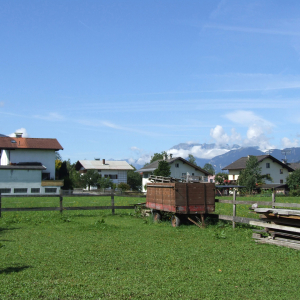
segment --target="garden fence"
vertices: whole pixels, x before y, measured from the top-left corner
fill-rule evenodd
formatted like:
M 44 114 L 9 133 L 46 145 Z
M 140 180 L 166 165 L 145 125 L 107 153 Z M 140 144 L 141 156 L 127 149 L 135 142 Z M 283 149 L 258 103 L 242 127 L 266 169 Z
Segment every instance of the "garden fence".
M 104 193 L 100 195 L 98 194 L 86 194 L 88 193 L 80 194 L 75 194 L 67 195 L 67 197 L 104 197 L 111 196 L 111 206 L 87 206 L 65 207 L 63 205 L 63 194 L 57 195 L 3 195 L 2 196 L 0 192 L 0 217 L 2 216 L 2 212 L 23 211 L 60 211 L 61 214 L 65 210 L 112 210 L 112 214 L 114 214 L 116 209 L 135 209 L 136 204 L 129 205 L 125 206 L 115 206 L 115 200 L 114 202 L 115 193 Z M 11 208 L 2 208 L 2 197 L 10 198 L 9 197 L 39 197 L 43 198 L 44 197 L 55 197 L 59 198 L 59 207 L 33 207 Z M 145 196 L 129 195 L 121 195 L 122 197 L 141 198 L 145 198 Z
M 234 229 L 235 228 L 236 222 L 241 223 L 245 223 L 249 224 L 251 220 L 252 221 L 257 221 L 257 219 L 252 218 L 240 217 L 236 216 L 236 209 L 237 205 L 241 204 L 242 205 L 251 205 L 256 204 L 260 206 L 272 206 L 272 208 L 278 207 L 293 208 L 300 208 L 300 204 L 298 203 L 277 203 L 276 200 L 276 194 L 274 191 L 272 194 L 272 201 L 237 201 L 236 198 L 236 191 L 234 191 L 233 194 L 233 200 L 222 200 L 216 199 L 216 202 L 221 203 L 228 203 L 233 205 L 233 212 L 232 216 L 226 215 L 218 215 L 218 218 L 222 220 L 232 221 L 232 225 Z

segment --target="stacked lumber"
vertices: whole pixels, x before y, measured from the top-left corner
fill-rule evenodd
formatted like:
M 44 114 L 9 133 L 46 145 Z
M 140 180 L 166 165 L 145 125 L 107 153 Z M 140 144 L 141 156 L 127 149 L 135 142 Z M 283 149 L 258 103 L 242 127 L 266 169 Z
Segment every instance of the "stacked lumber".
M 249 221 L 250 225 L 264 227 L 264 231 L 268 236 L 264 236 L 259 233 L 253 233 L 253 238 L 259 243 L 263 243 L 274 244 L 279 246 L 283 246 L 295 249 L 300 250 L 300 210 L 295 210 L 267 208 L 257 208 L 253 211 L 261 216 L 259 221 Z

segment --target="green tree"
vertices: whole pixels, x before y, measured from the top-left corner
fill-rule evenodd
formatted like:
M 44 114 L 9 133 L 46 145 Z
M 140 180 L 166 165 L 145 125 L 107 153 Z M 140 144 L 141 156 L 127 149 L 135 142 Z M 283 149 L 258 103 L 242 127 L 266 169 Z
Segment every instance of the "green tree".
M 112 188 L 113 186 L 113 182 L 109 177 L 105 178 L 106 177 L 99 176 L 98 180 L 97 181 L 97 188 Z
M 293 172 L 289 174 L 286 180 L 286 182 L 290 190 L 295 190 L 300 189 L 300 169 L 298 169 Z
M 97 170 L 87 170 L 87 172 L 80 176 L 82 182 L 85 187 L 88 186 L 88 190 L 90 190 L 90 187 L 93 186 L 97 186 L 97 182 L 100 177 L 100 176 Z
M 155 161 L 164 159 L 165 155 L 167 155 L 166 151 L 162 151 L 161 153 L 154 153 L 154 154 L 151 158 L 150 163 L 153 163 Z
M 142 183 L 142 179 L 141 175 L 137 172 L 135 167 L 131 165 L 134 169 L 127 172 L 127 182 L 130 186 L 132 190 L 139 190 L 141 187 Z
M 188 161 L 193 164 L 197 166 L 197 165 L 195 157 L 191 154 L 189 154 L 188 157 Z
M 203 168 L 205 170 L 211 174 L 214 175 L 215 173 L 215 171 L 212 165 L 208 163 L 206 163 Z
M 249 156 L 249 157 L 246 163 L 246 168 L 241 171 L 240 174 L 238 178 L 238 184 L 244 186 L 249 193 L 251 193 L 254 188 L 256 188 L 257 185 L 265 183 L 264 179 L 268 179 L 271 180 L 271 177 L 268 175 L 261 175 L 261 167 L 259 167 L 259 163 L 256 157 L 254 156 Z
M 215 182 L 219 185 L 223 185 L 225 184 L 225 180 L 228 180 L 228 174 L 226 173 L 220 172 L 216 174 L 215 177 Z
M 118 188 L 122 190 L 123 191 L 130 190 L 130 186 L 126 183 L 122 183 L 124 182 L 118 184 Z
M 170 166 L 168 162 L 163 160 L 161 161 L 159 161 L 158 168 L 153 171 L 155 172 L 153 172 L 155 176 L 159 176 L 168 177 L 171 175 Z

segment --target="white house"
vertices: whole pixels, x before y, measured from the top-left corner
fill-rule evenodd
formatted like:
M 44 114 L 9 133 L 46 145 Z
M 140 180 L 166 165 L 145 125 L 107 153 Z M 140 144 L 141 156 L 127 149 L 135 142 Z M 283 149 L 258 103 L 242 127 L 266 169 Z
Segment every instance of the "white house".
M 211 174 L 199 167 L 195 165 L 180 157 L 171 157 L 168 159 L 164 159 L 168 162 L 170 166 L 171 175 L 170 176 L 174 178 L 180 179 L 187 176 L 187 173 L 192 176 L 205 176 L 206 181 L 207 180 L 207 176 Z M 146 191 L 144 187 L 149 182 L 150 182 L 148 178 L 152 175 L 155 169 L 157 169 L 158 165 L 161 160 L 158 160 L 138 170 L 137 172 L 142 173 L 143 176 L 142 181 L 142 191 L 144 192 Z
M 36 138 L 23 138 L 21 134 L 17 133 L 15 137 L 0 136 L 0 193 L 5 194 L 59 194 L 61 186 L 63 186 L 63 180 L 55 180 L 55 151 L 64 150 L 56 139 Z
M 131 166 L 125 161 L 106 161 L 105 159 L 99 160 L 101 159 L 96 159 L 94 160 L 78 160 L 75 166 L 75 169 L 81 173 L 86 173 L 88 169 L 89 170 L 97 170 L 99 174 L 103 177 L 111 179 L 113 183 L 117 184 L 122 183 L 127 183 L 127 173 L 129 170 L 133 170 L 135 169 Z M 91 189 L 96 189 L 96 187 L 91 187 Z
M 274 188 L 286 184 L 286 179 L 290 172 L 295 171 L 290 166 L 283 162 L 270 155 L 261 155 L 256 157 L 259 163 L 259 167 L 261 168 L 261 174 L 264 175 L 268 174 L 272 177 L 272 181 L 266 180 L 265 184 L 265 188 Z M 223 168 L 223 170 L 228 170 L 228 180 L 236 182 L 238 178 L 241 171 L 246 168 L 246 163 L 249 157 L 243 157 L 237 160 L 231 164 Z

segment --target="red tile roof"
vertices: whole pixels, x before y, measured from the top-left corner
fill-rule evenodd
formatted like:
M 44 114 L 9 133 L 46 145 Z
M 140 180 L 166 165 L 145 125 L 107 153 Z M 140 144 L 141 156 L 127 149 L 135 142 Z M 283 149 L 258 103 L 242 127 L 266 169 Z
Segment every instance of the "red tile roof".
M 20 137 L 22 138 L 10 137 L 0 137 L 0 149 L 35 149 L 56 150 L 63 150 L 62 146 L 60 144 L 57 140 L 58 139 L 37 138 L 26 138 Z

